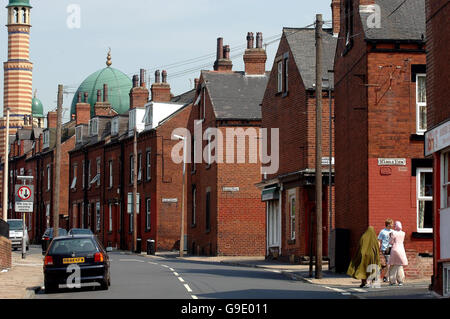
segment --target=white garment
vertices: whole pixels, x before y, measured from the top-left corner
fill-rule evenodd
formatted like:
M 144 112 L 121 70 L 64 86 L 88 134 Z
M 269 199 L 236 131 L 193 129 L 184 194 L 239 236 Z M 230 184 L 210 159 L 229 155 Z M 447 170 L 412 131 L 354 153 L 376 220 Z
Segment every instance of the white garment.
M 404 282 L 405 277 L 404 270 L 402 265 L 391 265 L 389 271 L 389 280 L 391 284 L 402 283 Z

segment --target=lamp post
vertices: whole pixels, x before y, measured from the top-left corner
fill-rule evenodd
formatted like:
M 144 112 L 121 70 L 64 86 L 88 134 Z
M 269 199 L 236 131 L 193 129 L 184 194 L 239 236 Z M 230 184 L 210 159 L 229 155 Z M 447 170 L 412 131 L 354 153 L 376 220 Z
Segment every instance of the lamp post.
M 183 257 L 184 253 L 184 247 L 185 243 L 184 238 L 184 234 L 185 214 L 184 210 L 185 186 L 186 156 L 186 137 L 181 136 L 177 135 L 174 135 L 174 137 L 180 140 L 183 140 L 183 168 L 182 179 L 183 177 L 182 186 L 182 191 L 181 212 L 181 224 L 180 245 L 180 257 Z

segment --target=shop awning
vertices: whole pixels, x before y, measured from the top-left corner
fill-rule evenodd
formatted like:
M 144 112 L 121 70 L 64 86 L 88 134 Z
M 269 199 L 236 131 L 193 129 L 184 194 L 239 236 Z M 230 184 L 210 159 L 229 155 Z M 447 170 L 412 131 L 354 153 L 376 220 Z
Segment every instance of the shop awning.
M 262 201 L 266 201 L 275 200 L 279 199 L 279 187 L 271 187 L 262 190 Z

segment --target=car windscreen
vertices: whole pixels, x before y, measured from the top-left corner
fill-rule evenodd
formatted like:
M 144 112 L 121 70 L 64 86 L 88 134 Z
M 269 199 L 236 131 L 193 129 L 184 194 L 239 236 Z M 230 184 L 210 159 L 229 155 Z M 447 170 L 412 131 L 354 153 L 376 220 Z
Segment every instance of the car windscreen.
M 72 239 L 55 240 L 52 244 L 48 253 L 50 255 L 66 255 L 74 253 L 76 254 L 83 253 L 93 253 L 97 251 L 96 245 L 94 241 L 90 238 L 70 238 Z
M 92 231 L 88 229 L 73 229 L 69 232 L 71 232 L 71 234 L 75 234 L 75 235 L 79 234 L 83 234 L 87 235 L 92 234 Z
M 53 228 L 49 228 L 51 229 L 47 229 L 47 230 L 44 235 L 44 236 L 53 237 L 54 233 L 53 235 Z M 67 236 L 67 231 L 64 229 L 59 228 L 58 236 Z
M 23 228 L 23 224 L 21 220 L 8 220 L 8 222 L 10 230 L 22 230 Z

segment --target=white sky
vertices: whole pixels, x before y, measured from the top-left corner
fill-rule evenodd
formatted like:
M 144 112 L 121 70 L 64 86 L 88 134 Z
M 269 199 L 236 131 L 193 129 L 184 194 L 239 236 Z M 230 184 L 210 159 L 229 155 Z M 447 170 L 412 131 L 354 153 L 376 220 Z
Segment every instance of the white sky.
M 193 79 L 199 76 L 199 69 L 212 69 L 215 58 L 217 37 L 224 37 L 224 45 L 230 44 L 232 57 L 246 46 L 246 32 L 263 32 L 264 42 L 271 40 L 281 33 L 283 27 L 304 27 L 314 22 L 316 13 L 322 13 L 325 21 L 331 20 L 331 0 L 286 0 L 282 2 L 271 0 L 136 0 L 128 1 L 106 0 L 30 0 L 33 7 L 31 14 L 31 35 L 30 60 L 34 63 L 33 80 L 33 90 L 38 89 L 38 97 L 43 102 L 45 113 L 56 108 L 57 86 L 62 83 L 71 94 L 64 95 L 64 108 L 70 108 L 73 94 L 84 79 L 92 73 L 105 67 L 107 51 L 111 46 L 113 67 L 129 75 L 138 74 L 140 68 L 148 69 L 153 79 L 155 68 L 178 62 L 211 54 L 211 58 L 175 68 L 167 67 L 168 79 L 174 95 L 180 94 L 192 88 Z M 3 0 L 4 7 L 0 7 L 0 19 L 4 22 L 0 28 L 0 62 L 7 61 L 7 8 L 8 0 Z M 68 29 L 67 22 L 69 15 L 67 9 L 70 4 L 78 4 L 81 10 L 81 27 L 77 29 Z M 267 47 L 268 60 L 266 66 L 267 71 L 271 69 L 279 40 Z M 233 59 L 233 70 L 244 70 L 242 56 Z M 1 68 L 0 95 L 0 109 L 3 109 L 3 68 Z M 188 69 L 196 69 L 194 72 L 171 79 L 171 75 Z M 69 112 L 65 112 L 64 120 L 69 119 Z M 239 46 L 238 50 L 232 49 Z

